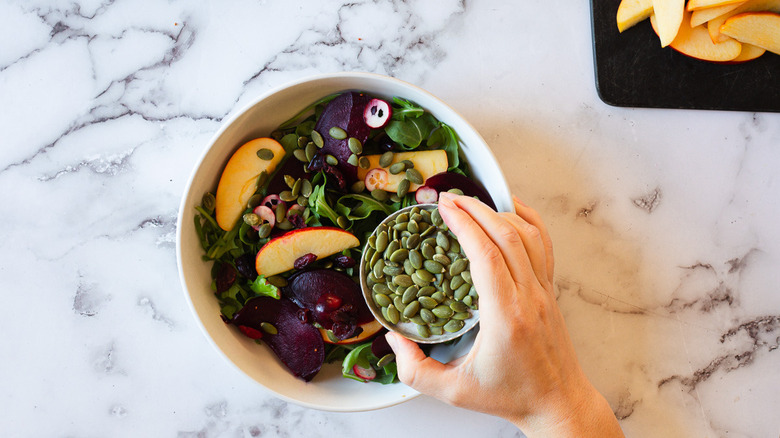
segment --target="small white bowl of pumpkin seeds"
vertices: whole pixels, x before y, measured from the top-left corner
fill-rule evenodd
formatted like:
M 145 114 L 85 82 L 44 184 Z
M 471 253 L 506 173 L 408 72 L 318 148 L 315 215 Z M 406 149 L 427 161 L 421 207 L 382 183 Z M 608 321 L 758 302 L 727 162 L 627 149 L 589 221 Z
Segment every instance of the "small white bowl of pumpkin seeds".
M 360 266 L 360 280 L 364 297 L 375 318 L 387 329 L 398 333 L 415 342 L 430 344 L 446 342 L 458 338 L 476 326 L 479 320 L 478 295 L 471 278 L 470 265 L 455 235 L 449 230 L 439 214 L 437 204 L 419 204 L 400 209 L 381 222 L 370 236 L 363 250 Z

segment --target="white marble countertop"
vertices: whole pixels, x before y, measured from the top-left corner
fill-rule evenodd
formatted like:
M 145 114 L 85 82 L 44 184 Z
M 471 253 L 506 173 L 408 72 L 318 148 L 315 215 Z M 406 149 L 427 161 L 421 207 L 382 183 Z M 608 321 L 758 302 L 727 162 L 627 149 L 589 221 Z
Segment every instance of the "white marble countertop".
M 601 103 L 595 91 L 588 3 L 557 0 L 504 1 L 404 0 L 311 1 L 1 0 L 0 5 L 0 206 L 0 285 L 5 309 L 0 324 L 0 426 L 3 436 L 110 437 L 391 436 L 391 430 L 411 436 L 521 436 L 508 422 L 421 397 L 389 409 L 358 413 L 328 413 L 291 405 L 272 397 L 216 354 L 189 313 L 178 278 L 174 250 L 176 209 L 193 165 L 224 118 L 259 94 L 285 82 L 315 73 L 352 70 L 389 74 L 421 86 L 449 103 L 477 128 L 500 158 L 513 192 L 540 211 L 550 227 L 556 250 L 558 297 L 587 375 L 608 399 L 630 437 L 776 437 L 780 432 L 780 226 L 780 114 L 614 108 Z

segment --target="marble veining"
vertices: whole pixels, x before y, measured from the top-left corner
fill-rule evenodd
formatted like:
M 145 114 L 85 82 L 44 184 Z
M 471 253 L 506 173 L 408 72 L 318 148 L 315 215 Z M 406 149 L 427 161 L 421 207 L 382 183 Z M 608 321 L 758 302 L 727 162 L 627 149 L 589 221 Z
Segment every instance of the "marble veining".
M 595 93 L 588 5 L 562 1 L 385 0 L 325 1 L 242 0 L 185 2 L 181 0 L 0 0 L 0 206 L 0 281 L 6 312 L 0 322 L 1 429 L 4 436 L 88 436 L 269 437 L 386 435 L 405 417 L 410 436 L 470 436 L 519 437 L 523 435 L 504 420 L 453 408 L 424 396 L 379 412 L 329 413 L 304 408 L 275 399 L 226 363 L 201 334 L 185 302 L 176 270 L 175 239 L 178 202 L 193 166 L 222 121 L 259 94 L 291 80 L 318 73 L 359 70 L 391 75 L 424 87 L 452 105 L 478 129 L 499 158 L 513 192 L 541 212 L 555 241 L 556 293 L 585 371 L 607 398 L 629 437 L 775 437 L 780 435 L 780 293 L 780 239 L 779 218 L 780 116 L 772 114 L 613 108 L 603 104 Z

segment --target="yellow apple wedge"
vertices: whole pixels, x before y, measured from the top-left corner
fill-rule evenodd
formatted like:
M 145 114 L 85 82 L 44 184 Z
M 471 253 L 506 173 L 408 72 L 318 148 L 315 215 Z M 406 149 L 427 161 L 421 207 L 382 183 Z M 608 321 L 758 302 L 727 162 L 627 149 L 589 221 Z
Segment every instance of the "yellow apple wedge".
M 652 0 L 653 8 L 656 21 L 656 32 L 659 36 L 662 48 L 670 45 L 677 35 L 683 21 L 683 13 L 685 10 L 685 0 Z
M 653 11 L 653 5 L 652 0 L 622 0 L 618 8 L 617 15 L 617 23 L 618 29 L 621 33 L 625 30 L 635 25 L 635 24 L 648 18 Z
M 384 327 L 378 321 L 374 320 L 367 323 L 361 324 L 359 325 L 363 330 L 359 335 L 354 337 L 335 342 L 328 337 L 327 330 L 320 328 L 319 329 L 323 339 L 327 343 L 334 344 L 352 344 L 360 342 L 371 337 L 381 330 Z
M 692 11 L 690 23 L 690 27 L 695 27 L 706 23 L 712 19 L 727 13 L 735 9 L 746 2 L 742 1 L 739 3 L 735 3 L 726 5 L 700 9 Z
M 741 49 L 741 43 L 733 39 L 722 43 L 716 44 L 712 42 L 706 29 L 702 25 L 692 29 L 686 23 L 680 29 L 676 37 L 670 45 L 674 49 L 681 53 L 694 58 L 708 61 L 721 62 L 730 61 L 739 56 Z M 658 33 L 656 17 L 651 14 L 651 23 L 654 30 Z M 690 12 L 685 11 L 685 23 L 689 22 L 690 16 Z
M 701 9 L 706 8 L 717 7 L 731 4 L 744 2 L 746 0 L 689 0 L 687 4 L 687 10 L 692 11 Z
M 339 228 L 331 227 L 311 227 L 292 230 L 271 240 L 260 249 L 256 257 L 256 270 L 259 275 L 270 276 L 282 273 L 294 268 L 295 260 L 307 254 L 315 254 L 320 259 L 359 245 L 359 240 L 352 234 Z
M 741 42 L 750 44 L 780 55 L 780 14 L 769 12 L 753 12 L 751 13 L 743 13 L 730 18 L 721 26 L 720 30 L 722 34 L 729 36 Z
M 284 148 L 275 140 L 270 138 L 259 138 L 248 142 L 241 146 L 230 158 L 221 175 L 216 194 L 216 219 L 219 226 L 224 230 L 229 230 L 233 228 L 247 206 L 247 202 L 257 189 L 258 176 L 263 172 L 272 173 L 285 154 Z M 262 153 L 266 159 L 260 158 L 257 152 L 264 149 L 271 151 Z
M 727 13 L 709 20 L 707 26 L 710 36 L 713 42 L 721 42 L 726 41 L 729 37 L 721 34 L 720 29 L 727 19 L 736 15 L 747 12 L 763 12 L 761 11 L 780 13 L 780 0 L 749 0 L 737 8 Z
M 431 150 L 427 151 L 419 151 L 395 153 L 391 165 L 395 163 L 407 160 L 411 161 L 414 165 L 414 169 L 420 172 L 424 181 L 432 176 L 447 170 L 448 166 L 447 156 L 445 150 Z M 378 188 L 391 192 L 396 192 L 398 184 L 406 177 L 404 173 L 392 175 L 388 170 L 386 182 Z M 368 158 L 370 164 L 367 169 L 358 167 L 358 178 L 363 180 L 371 169 L 381 168 L 379 161 L 381 155 L 365 155 L 364 157 Z M 416 191 L 419 185 L 411 183 L 409 192 Z

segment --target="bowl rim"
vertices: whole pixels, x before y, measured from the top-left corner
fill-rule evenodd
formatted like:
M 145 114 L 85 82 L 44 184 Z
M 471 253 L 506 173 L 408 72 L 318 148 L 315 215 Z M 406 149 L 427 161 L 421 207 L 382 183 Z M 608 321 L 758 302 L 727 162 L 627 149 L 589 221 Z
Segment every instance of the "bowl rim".
M 442 100 L 428 91 L 413 84 L 391 76 L 367 72 L 352 71 L 315 74 L 295 79 L 271 88 L 251 99 L 222 120 L 218 129 L 209 139 L 194 164 L 181 194 L 176 224 L 176 255 L 179 280 L 187 305 L 203 335 L 220 356 L 242 375 L 256 384 L 265 391 L 285 401 L 309 408 L 334 412 L 354 412 L 369 411 L 394 406 L 418 397 L 421 393 L 401 382 L 396 384 L 408 387 L 408 392 L 394 400 L 363 404 L 358 407 L 324 405 L 292 397 L 268 387 L 252 377 L 233 360 L 217 343 L 200 317 L 187 284 L 187 280 L 184 270 L 182 243 L 185 215 L 189 199 L 197 175 L 209 153 L 220 138 L 241 117 L 261 102 L 278 93 L 307 83 L 328 80 L 365 79 L 391 83 L 403 88 L 414 90 L 452 113 L 481 143 L 484 147 L 481 153 L 487 154 L 487 158 L 495 164 L 493 178 L 499 181 L 498 187 L 507 191 L 501 195 L 510 194 L 508 183 L 495 155 L 479 133 L 463 116 Z M 513 206 L 509 202 L 509 208 L 513 210 Z

